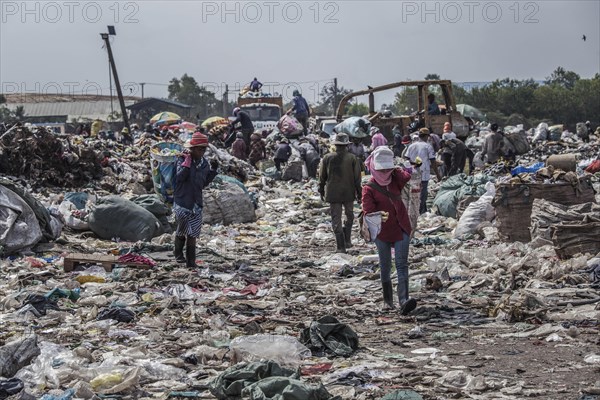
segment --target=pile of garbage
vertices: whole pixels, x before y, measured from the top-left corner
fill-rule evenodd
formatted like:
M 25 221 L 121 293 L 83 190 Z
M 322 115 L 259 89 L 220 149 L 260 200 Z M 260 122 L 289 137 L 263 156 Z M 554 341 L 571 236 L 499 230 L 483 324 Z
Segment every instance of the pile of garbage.
M 43 174 L 0 179 L 0 398 L 95 399 L 206 398 L 208 399 L 433 399 L 433 398 L 520 399 L 573 397 L 592 398 L 600 394 L 597 369 L 600 364 L 600 248 L 599 176 L 583 173 L 579 162 L 575 171 L 559 171 L 544 165 L 532 172 L 458 175 L 431 186 L 431 204 L 436 212 L 420 215 L 410 246 L 410 294 L 418 300 L 418 307 L 407 317 L 396 311 L 383 311 L 376 247 L 359 239 L 356 223 L 354 246 L 348 254 L 336 254 L 328 205 L 319 199 L 316 180 L 269 178 L 269 162 L 261 171 L 211 145 L 205 157 L 219 159 L 221 173 L 205 193 L 204 223 L 197 250 L 197 269 L 191 271 L 176 262 L 172 253 L 172 221 L 168 205 L 154 185 L 150 151 L 156 142 L 124 151 L 116 164 L 126 169 L 112 173 L 114 192 L 104 176 L 86 182 L 85 189 L 69 185 L 64 189 L 49 184 Z M 143 189 L 120 177 L 127 170 L 122 163 L 148 179 Z M 539 146 L 517 158 L 516 164 L 529 167 Z M 95 142 L 87 139 L 75 143 L 80 148 Z M 54 164 L 44 164 L 52 172 L 61 171 Z M 298 172 L 293 158 L 289 170 Z

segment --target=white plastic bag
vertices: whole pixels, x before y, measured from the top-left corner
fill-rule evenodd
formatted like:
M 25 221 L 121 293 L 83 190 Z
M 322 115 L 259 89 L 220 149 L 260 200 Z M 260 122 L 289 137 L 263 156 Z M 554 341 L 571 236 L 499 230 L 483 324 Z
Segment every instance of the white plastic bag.
M 272 360 L 283 365 L 290 365 L 299 364 L 302 359 L 307 358 L 311 356 L 311 351 L 292 336 L 263 334 L 258 334 L 249 336 L 239 336 L 232 340 L 230 344 L 230 349 L 238 351 L 242 356 L 245 361 L 258 361 L 262 359 Z
M 488 182 L 485 187 L 487 192 L 477 200 L 469 205 L 461 217 L 455 230 L 452 237 L 457 238 L 474 233 L 479 225 L 483 222 L 492 220 L 495 215 L 495 210 L 491 203 L 495 195 L 495 186 L 493 182 Z

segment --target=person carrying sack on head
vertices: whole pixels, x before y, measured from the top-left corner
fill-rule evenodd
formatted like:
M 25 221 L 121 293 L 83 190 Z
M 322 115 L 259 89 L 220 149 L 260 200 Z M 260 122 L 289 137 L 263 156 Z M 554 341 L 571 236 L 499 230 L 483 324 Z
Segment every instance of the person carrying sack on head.
M 175 215 L 177 226 L 175 235 L 174 254 L 177 263 L 185 263 L 188 268 L 196 268 L 196 241 L 200 234 L 202 222 L 203 196 L 203 189 L 209 185 L 217 175 L 218 163 L 216 159 L 211 160 L 210 165 L 204 156 L 208 143 L 208 137 L 196 131 L 192 136 L 192 138 L 185 143 L 184 147 L 190 150 L 177 158 L 176 168 L 173 211 Z M 184 258 L 183 250 L 184 245 L 186 249 Z
M 387 213 L 387 219 L 382 222 L 381 229 L 375 240 L 379 258 L 380 268 L 380 277 L 382 284 L 384 304 L 385 309 L 393 309 L 393 288 L 390 275 L 391 269 L 391 255 L 393 247 L 395 255 L 395 265 L 398 279 L 397 292 L 401 314 L 406 315 L 416 308 L 417 301 L 409 296 L 408 263 L 409 246 L 412 229 L 408 213 L 402 199 L 402 190 L 411 178 L 412 169 L 394 166 L 394 152 L 386 147 L 379 147 L 364 162 L 371 172 L 372 178 L 364 187 L 362 191 L 362 207 L 364 215 L 380 211 Z

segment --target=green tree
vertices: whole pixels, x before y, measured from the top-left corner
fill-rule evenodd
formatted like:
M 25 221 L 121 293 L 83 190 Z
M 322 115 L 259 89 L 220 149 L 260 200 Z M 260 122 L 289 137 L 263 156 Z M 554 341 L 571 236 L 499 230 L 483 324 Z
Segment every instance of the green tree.
M 431 73 L 430 73 L 426 75 L 424 79 L 427 80 L 441 80 L 440 75 Z
M 361 117 L 369 114 L 369 108 L 366 104 L 360 103 L 352 103 L 347 109 L 347 110 L 346 114 L 352 116 L 359 116 Z
M 578 74 L 572 71 L 568 71 L 563 68 L 559 66 L 551 75 L 551 76 L 546 78 L 546 84 L 551 85 L 558 85 L 568 89 L 573 89 L 576 82 L 581 78 Z
M 338 87 L 336 95 L 335 89 L 333 85 L 325 85 L 322 89 L 320 93 L 321 102 L 317 108 L 328 114 L 333 115 L 337 112 L 337 109 L 334 109 L 334 103 L 337 108 L 342 98 L 351 92 L 351 90 L 342 87 Z M 345 115 L 350 105 L 348 103 L 343 111 Z
M 397 114 L 404 115 L 412 113 L 417 111 L 418 103 L 418 95 L 417 88 L 409 87 L 403 87 L 401 91 L 396 93 L 394 99 L 393 108 Z
M 208 90 L 204 87 L 200 87 L 194 78 L 185 73 L 180 79 L 174 78 L 169 82 L 168 90 L 170 99 L 192 106 L 192 114 L 197 115 L 202 119 L 212 115 L 220 115 L 222 112 L 222 102 L 216 98 L 214 93 Z
M 21 105 L 16 107 L 13 113 L 14 117 L 18 120 L 22 120 L 25 116 L 25 111 L 24 106 Z

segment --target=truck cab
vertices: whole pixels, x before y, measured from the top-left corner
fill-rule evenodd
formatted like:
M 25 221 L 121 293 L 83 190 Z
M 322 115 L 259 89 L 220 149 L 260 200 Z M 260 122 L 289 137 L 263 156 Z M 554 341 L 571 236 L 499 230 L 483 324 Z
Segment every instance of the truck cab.
M 282 115 L 283 101 L 282 97 L 253 95 L 249 96 L 242 96 L 238 97 L 237 105 L 245 112 L 248 114 L 254 125 L 255 131 L 261 131 L 266 130 L 270 131 L 276 127 L 278 122 Z

